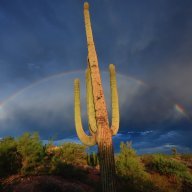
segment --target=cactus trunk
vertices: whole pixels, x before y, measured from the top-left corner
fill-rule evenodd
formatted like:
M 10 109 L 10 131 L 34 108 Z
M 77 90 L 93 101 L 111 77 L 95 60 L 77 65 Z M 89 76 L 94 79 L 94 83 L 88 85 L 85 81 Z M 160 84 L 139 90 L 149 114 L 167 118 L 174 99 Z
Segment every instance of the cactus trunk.
M 109 128 L 108 129 L 102 129 L 102 133 L 101 137 L 104 138 L 99 142 L 98 143 L 99 158 L 100 172 L 101 172 L 102 188 L 103 192 L 114 192 L 116 191 L 115 174 L 115 164 L 113 147 L 112 142 L 111 132 Z
M 98 145 L 99 160 L 101 175 L 102 186 L 103 192 L 116 192 L 115 173 L 115 166 L 114 153 L 112 141 L 112 136 L 116 134 L 119 128 L 119 112 L 118 97 L 116 81 L 115 69 L 114 65 L 111 64 L 109 68 L 110 74 L 111 95 L 112 107 L 112 121 L 111 128 L 109 125 L 107 109 L 103 92 L 103 89 L 100 75 L 98 61 L 92 33 L 90 17 L 89 12 L 89 7 L 88 3 L 84 3 L 84 13 L 86 33 L 87 37 L 88 53 L 88 66 L 86 72 L 86 78 L 87 100 L 87 110 L 88 114 L 89 128 L 91 135 L 92 136 L 88 136 L 83 130 L 81 121 L 80 106 L 80 87 L 79 80 L 75 80 L 75 98 L 75 123 L 76 129 L 78 136 L 83 143 L 89 146 Z

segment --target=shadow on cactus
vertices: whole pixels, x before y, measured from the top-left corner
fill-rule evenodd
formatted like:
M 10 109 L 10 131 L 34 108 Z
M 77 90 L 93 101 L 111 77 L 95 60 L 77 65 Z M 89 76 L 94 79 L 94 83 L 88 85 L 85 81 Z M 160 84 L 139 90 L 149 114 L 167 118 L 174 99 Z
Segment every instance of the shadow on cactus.
M 112 192 L 116 191 L 115 174 L 115 169 L 114 152 L 112 142 L 112 136 L 118 132 L 119 126 L 119 111 L 118 96 L 116 78 L 115 68 L 113 64 L 109 64 L 110 78 L 111 93 L 112 111 L 112 122 L 111 126 L 109 125 L 108 116 L 103 90 L 100 74 L 97 56 L 95 47 L 93 37 L 90 18 L 89 11 L 89 4 L 84 2 L 84 13 L 86 34 L 87 38 L 88 52 L 88 64 L 86 72 L 86 92 L 88 120 L 90 135 L 86 134 L 83 129 L 81 119 L 80 96 L 80 83 L 78 79 L 75 80 L 74 85 L 74 91 L 75 113 L 75 123 L 77 134 L 79 138 L 85 145 L 89 146 L 98 145 L 98 152 L 103 192 Z

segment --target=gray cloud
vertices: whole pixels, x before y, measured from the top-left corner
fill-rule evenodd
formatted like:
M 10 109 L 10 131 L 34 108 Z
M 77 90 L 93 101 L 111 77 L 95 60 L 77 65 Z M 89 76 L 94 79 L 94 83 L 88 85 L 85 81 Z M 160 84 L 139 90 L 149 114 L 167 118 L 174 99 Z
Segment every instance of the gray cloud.
M 151 140 L 155 139 L 153 147 L 164 146 L 169 139 L 179 146 L 182 141 L 188 148 L 191 144 L 189 137 L 191 124 L 184 114 L 175 109 L 175 102 L 182 105 L 189 119 L 192 117 L 191 99 L 192 91 L 190 82 L 192 81 L 192 40 L 191 36 L 192 30 L 192 2 L 188 0 L 182 2 L 178 0 L 172 1 L 168 0 L 156 1 L 148 0 L 144 1 L 140 0 L 100 1 L 90 2 L 91 16 L 95 41 L 101 69 L 106 70 L 109 63 L 114 63 L 118 72 L 146 82 L 142 84 L 128 78 L 119 82 L 121 117 L 121 130 L 125 139 L 131 138 L 124 131 L 142 132 L 148 130 L 156 131 L 142 138 L 150 145 Z M 60 0 L 56 1 L 30 0 L 11 1 L 1 0 L 0 5 L 0 97 L 1 102 L 18 90 L 55 73 L 74 70 L 85 69 L 87 64 L 87 52 L 83 18 L 82 1 Z M 47 89 L 42 87 L 42 91 L 38 96 L 36 88 L 28 89 L 29 93 L 17 95 L 14 100 L 9 100 L 9 104 L 0 108 L 1 129 L 0 136 L 10 133 L 6 128 L 14 126 L 18 135 L 25 130 L 38 130 L 43 137 L 48 137 L 58 130 L 59 138 L 64 132 L 64 124 L 70 131 L 66 135 L 74 134 L 72 125 L 73 119 L 73 105 L 63 105 L 58 101 L 72 99 L 72 78 L 71 83 L 64 92 L 56 90 L 50 94 Z M 166 136 L 172 131 L 177 132 L 174 138 Z M 106 97 L 109 97 L 109 84 L 106 83 Z M 2 125 L 2 119 L 6 113 L 7 112 L 6 120 Z M 140 142 L 138 137 L 134 135 L 136 143 Z M 46 126 L 52 132 L 46 132 Z M 86 116 L 85 108 L 82 116 Z M 108 98 L 109 110 L 110 112 L 110 102 Z M 83 122 L 86 126 L 86 118 Z M 108 82 L 107 77 L 103 80 Z M 64 97 L 69 94 L 68 98 Z
M 28 87 L 18 92 L 1 105 L 0 110 L 0 122 L 1 132 L 0 137 L 7 136 L 7 135 L 18 136 L 27 131 L 31 132 L 38 131 L 42 139 L 48 139 L 52 137 L 63 141 L 72 137 L 72 141 L 76 137 L 76 133 L 74 125 L 74 118 L 73 87 L 73 80 L 78 77 L 81 79 L 81 92 L 82 114 L 83 124 L 86 131 L 87 129 L 87 117 L 85 95 L 85 85 L 84 72 L 74 72 L 72 73 L 56 75 L 37 82 Z M 120 105 L 120 114 L 121 118 L 120 122 L 120 132 L 114 139 L 116 151 L 121 141 L 132 140 L 138 150 L 139 143 L 145 142 L 145 146 L 143 148 L 155 147 L 168 143 L 179 145 L 181 141 L 185 146 L 191 147 L 189 135 L 191 135 L 191 131 L 189 129 L 190 123 L 183 113 L 177 110 L 172 102 L 152 90 L 146 85 L 141 82 L 126 76 L 117 74 Z M 104 86 L 105 94 L 107 101 L 109 116 L 111 120 L 110 97 L 109 74 L 105 72 L 102 72 L 102 78 Z

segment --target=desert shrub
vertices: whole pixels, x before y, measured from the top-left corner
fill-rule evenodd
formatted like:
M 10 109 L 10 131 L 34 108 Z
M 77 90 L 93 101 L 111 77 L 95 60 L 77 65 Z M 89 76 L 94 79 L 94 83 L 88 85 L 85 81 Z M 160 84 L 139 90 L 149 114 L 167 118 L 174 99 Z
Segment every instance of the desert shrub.
M 182 179 L 188 182 L 192 183 L 192 176 L 185 165 L 182 163 L 173 159 L 167 157 L 160 154 L 156 154 L 158 155 L 154 155 L 151 162 L 147 165 L 150 169 L 159 173 L 163 175 L 173 175 L 177 176 Z
M 192 164 L 192 154 L 191 153 L 187 153 L 185 154 L 181 154 L 181 156 L 180 156 L 182 160 L 186 161 L 187 162 L 191 162 Z
M 55 154 L 57 157 L 58 155 L 60 159 L 66 163 L 75 165 L 79 165 L 86 164 L 86 146 L 82 145 L 83 144 L 69 143 L 63 143 L 56 151 L 55 149 Z
M 17 148 L 17 144 L 13 137 L 6 137 L 0 141 L 0 176 L 6 176 L 10 174 L 14 174 L 18 172 L 20 170 L 21 166 L 21 155 L 18 153 Z
M 141 157 L 141 161 L 142 161 L 144 165 L 148 165 L 152 160 L 153 159 L 153 155 L 151 154 L 143 154 L 139 157 Z M 147 168 L 148 168 L 148 167 L 147 166 Z
M 121 176 L 128 177 L 139 178 L 143 178 L 147 176 L 146 171 L 145 173 L 144 167 L 140 160 L 140 159 L 137 155 L 134 149 L 128 143 L 126 144 L 122 142 L 120 145 L 120 152 L 117 157 L 116 161 L 116 165 L 117 173 Z
M 46 155 L 44 159 L 44 164 L 48 165 L 47 166 L 47 170 L 49 174 L 54 174 L 63 176 L 66 178 L 75 178 L 82 179 L 86 177 L 86 172 L 79 168 L 78 169 L 78 165 L 86 164 L 86 147 L 82 145 L 74 143 L 65 143 L 60 146 L 56 147 L 52 146 L 48 146 L 46 150 Z
M 137 156 L 136 151 L 132 148 L 131 143 L 123 143 L 123 141 L 120 145 L 120 153 L 117 155 L 116 160 L 116 167 L 118 178 L 119 188 L 118 190 L 124 192 L 122 191 L 143 192 L 141 191 L 150 192 L 154 191 L 158 192 L 160 190 L 154 186 L 145 170 L 145 168 L 141 161 L 139 156 Z
M 79 168 L 78 167 L 68 163 L 64 161 L 59 157 L 54 155 L 51 160 L 50 163 L 49 175 L 50 174 L 54 174 L 62 176 L 66 178 L 75 179 L 75 178 L 79 180 L 84 179 L 85 179 L 87 174 L 86 171 Z
M 182 180 L 176 176 L 169 176 L 160 174 L 158 173 L 154 173 L 154 171 L 151 175 L 151 180 L 154 184 L 160 188 L 162 192 L 182 192 Z
M 41 166 L 42 163 L 45 155 L 45 151 L 41 141 L 40 140 L 38 133 L 34 133 L 32 134 L 28 133 L 24 133 L 19 139 L 18 137 L 17 146 L 18 152 L 21 154 L 22 158 L 22 164 L 21 173 L 24 174 L 34 174 L 38 173 L 38 167 Z

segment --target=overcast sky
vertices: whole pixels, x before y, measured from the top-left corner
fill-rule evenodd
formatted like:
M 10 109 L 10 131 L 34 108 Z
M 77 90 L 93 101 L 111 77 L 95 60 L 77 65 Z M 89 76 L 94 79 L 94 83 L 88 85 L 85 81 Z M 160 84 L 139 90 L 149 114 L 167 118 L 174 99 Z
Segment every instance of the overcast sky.
M 153 152 L 157 150 L 168 151 L 170 147 L 175 146 L 184 151 L 190 151 L 192 147 L 191 137 L 192 133 L 192 85 L 192 4 L 192 0 L 144 0 L 90 0 L 90 11 L 95 43 L 98 55 L 100 70 L 107 71 L 109 63 L 114 63 L 118 74 L 129 77 L 127 81 L 131 81 L 128 85 L 131 93 L 123 93 L 124 89 L 120 88 L 121 94 L 120 103 L 127 99 L 128 101 L 127 107 L 121 108 L 121 123 L 120 134 L 115 138 L 115 142 L 131 139 L 138 150 L 142 149 L 146 152 Z M 27 131 L 34 129 L 38 131 L 38 127 L 48 126 L 42 118 L 37 119 L 30 115 L 36 111 L 34 101 L 29 99 L 30 91 L 35 91 L 39 94 L 39 87 L 27 88 L 36 82 L 40 82 L 55 74 L 84 70 L 86 69 L 87 51 L 83 12 L 83 0 L 0 0 L 0 101 L 1 105 L 0 114 L 0 137 L 13 133 L 13 130 L 25 126 Z M 26 111 L 21 113 L 21 106 L 11 106 L 10 98 L 16 95 L 13 104 L 23 99 Z M 62 88 L 62 86 L 53 84 L 59 79 L 50 78 L 47 83 L 53 87 Z M 73 118 L 73 101 L 71 100 L 71 111 L 72 121 L 67 123 L 71 130 L 74 125 Z M 41 88 L 41 98 L 47 97 L 47 89 Z M 47 102 L 52 106 L 59 106 L 54 103 L 54 94 Z M 40 131 L 42 138 L 47 139 L 47 132 Z M 53 117 L 53 126 L 61 125 L 62 121 L 55 122 Z M 125 79 L 119 78 L 119 84 L 124 85 Z M 142 86 L 136 91 L 139 82 L 143 82 Z M 26 92 L 17 95 L 24 87 Z M 11 119 L 17 118 L 17 122 L 10 123 Z M 72 94 L 73 84 L 67 94 Z M 48 107 L 43 107 L 45 114 Z M 75 131 L 70 133 L 75 137 Z M 6 128 L 10 132 L 3 132 Z M 62 135 L 60 134 L 58 139 L 62 139 Z M 55 114 L 58 108 L 54 108 Z M 133 83 L 130 78 L 135 79 Z M 74 73 L 78 77 L 78 72 Z M 68 78 L 73 79 L 68 74 Z M 69 96 L 73 100 L 73 95 Z M 7 112 L 5 121 L 5 112 Z

